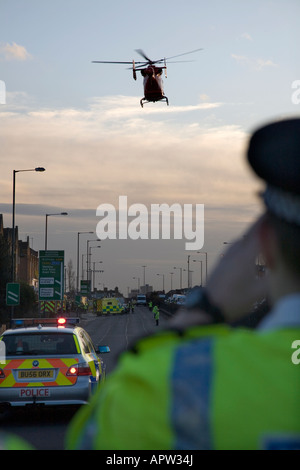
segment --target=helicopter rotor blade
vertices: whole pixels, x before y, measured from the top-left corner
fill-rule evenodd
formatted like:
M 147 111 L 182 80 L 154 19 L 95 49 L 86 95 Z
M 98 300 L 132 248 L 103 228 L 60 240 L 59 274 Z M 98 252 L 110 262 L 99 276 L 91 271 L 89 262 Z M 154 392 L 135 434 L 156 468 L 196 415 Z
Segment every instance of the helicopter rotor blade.
M 150 63 L 153 63 L 153 61 L 147 57 L 145 53 L 140 49 L 136 49 L 135 51 L 141 55 L 143 57 Z
M 92 63 L 98 63 L 115 64 L 132 64 L 132 61 L 92 61 Z M 144 62 L 134 62 L 137 64 L 144 64 Z
M 168 57 L 164 60 L 168 60 L 171 59 L 185 55 L 197 52 L 203 50 L 203 48 L 198 48 L 200 49 L 197 49 L 187 52 L 173 56 L 169 57 Z M 161 60 L 163 60 L 162 58 Z

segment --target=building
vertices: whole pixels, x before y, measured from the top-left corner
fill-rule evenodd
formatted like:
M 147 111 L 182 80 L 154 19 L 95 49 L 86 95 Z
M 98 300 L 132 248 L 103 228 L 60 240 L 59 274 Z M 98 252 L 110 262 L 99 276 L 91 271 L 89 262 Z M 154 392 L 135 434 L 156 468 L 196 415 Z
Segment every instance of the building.
M 23 282 L 33 287 L 37 288 L 38 276 L 38 252 L 30 248 L 29 243 L 29 236 L 25 242 L 18 239 L 18 228 L 16 225 L 15 230 L 15 282 Z M 0 264 L 2 272 L 6 271 L 6 277 L 7 281 L 12 281 L 13 277 L 12 272 L 12 228 L 4 227 L 2 214 L 0 214 Z
M 28 235 L 26 241 L 18 241 L 19 249 L 19 253 L 18 262 L 19 260 L 18 269 L 18 281 L 27 283 L 28 285 L 33 286 L 37 291 L 38 287 L 38 277 L 39 263 L 38 252 L 29 247 L 29 238 Z

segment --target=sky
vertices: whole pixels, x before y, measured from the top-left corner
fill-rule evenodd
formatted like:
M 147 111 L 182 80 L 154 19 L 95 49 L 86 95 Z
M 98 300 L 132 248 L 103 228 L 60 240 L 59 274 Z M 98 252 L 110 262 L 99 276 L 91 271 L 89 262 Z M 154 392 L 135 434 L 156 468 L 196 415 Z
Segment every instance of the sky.
M 88 239 L 96 271 L 96 286 L 112 288 L 118 286 L 125 295 L 131 289 L 143 284 L 145 267 L 145 282 L 160 290 L 164 279 L 166 289 L 179 287 L 179 268 L 183 269 L 183 287 L 187 286 L 187 261 L 189 256 L 192 284 L 199 284 L 201 277 L 205 284 L 205 251 L 207 255 L 209 272 L 227 247 L 223 244 L 239 237 L 262 210 L 257 194 L 262 185 L 248 167 L 245 156 L 249 136 L 254 129 L 272 120 L 299 115 L 300 100 L 293 98 L 299 80 L 300 0 L 186 0 L 171 0 L 144 2 L 133 0 L 42 0 L 0 0 L 0 208 L 6 228 L 12 225 L 12 171 L 45 167 L 45 173 L 21 172 L 16 174 L 16 224 L 19 228 L 19 239 L 29 237 L 31 247 L 37 251 L 45 248 L 45 215 L 66 212 L 68 216 L 48 216 L 48 250 L 65 250 L 65 262 L 72 261 L 76 272 L 78 232 L 95 232 L 80 235 L 80 276 Z M 95 214 L 99 205 L 111 204 L 118 214 L 120 196 L 127 196 L 128 207 L 142 203 L 150 215 L 152 204 L 189 204 L 195 210 L 197 204 L 204 204 L 204 243 L 201 254 L 185 249 L 186 240 L 143 239 L 133 240 L 108 239 L 97 242 L 96 228 L 101 218 Z M 145 104 L 141 109 L 139 101 L 144 95 L 141 74 L 135 82 L 127 65 L 93 64 L 93 60 L 128 61 L 142 59 L 135 49 L 142 49 L 153 61 L 198 49 L 203 50 L 175 59 L 189 62 L 168 63 L 167 76 L 164 80 L 164 91 L 169 100 L 169 106 L 162 102 Z

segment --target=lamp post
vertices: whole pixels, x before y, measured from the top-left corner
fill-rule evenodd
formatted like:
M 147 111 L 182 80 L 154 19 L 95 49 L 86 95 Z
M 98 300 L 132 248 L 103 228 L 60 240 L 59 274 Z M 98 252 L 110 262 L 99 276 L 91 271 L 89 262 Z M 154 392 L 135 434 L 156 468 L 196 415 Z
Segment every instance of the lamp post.
M 101 241 L 100 239 L 97 239 L 93 240 L 87 240 L 87 261 L 86 259 L 87 267 L 87 275 L 86 280 L 89 281 L 89 243 L 95 241 L 93 242 L 97 242 Z
M 143 270 L 143 279 L 144 287 L 146 290 L 145 277 L 145 268 L 148 266 L 144 265 L 142 266 Z
M 158 272 L 157 276 L 162 276 L 163 278 L 163 294 L 165 292 L 164 285 L 164 274 L 159 274 Z
M 66 216 L 69 214 L 66 212 L 62 212 L 60 213 L 46 214 L 45 232 L 45 251 L 47 251 L 47 239 L 48 223 L 48 217 L 51 216 Z
M 179 269 L 180 271 L 180 289 L 182 289 L 182 268 L 180 267 L 175 267 L 172 269 Z
M 171 289 L 170 289 L 172 292 L 172 282 L 173 274 L 175 273 L 171 272 L 170 271 L 171 279 Z
M 206 264 L 206 269 L 205 280 L 206 280 L 205 284 L 207 284 L 207 266 L 208 264 L 207 259 L 208 253 L 203 251 L 198 251 L 197 254 L 205 254 L 206 260 L 205 258 Z
M 82 234 L 91 234 L 94 232 L 78 232 L 77 245 L 77 292 L 79 292 L 79 236 Z
M 37 167 L 33 169 L 15 170 L 13 170 L 13 199 L 12 220 L 12 277 L 12 282 L 15 282 L 15 189 L 16 173 L 23 172 L 30 172 L 34 171 L 39 172 L 44 172 L 45 168 L 41 167 Z
M 193 262 L 200 262 L 201 264 L 201 288 L 203 284 L 202 267 L 202 260 L 193 260 Z
M 89 247 L 89 272 L 92 273 L 91 264 L 91 253 L 93 248 L 102 248 L 100 247 L 102 246 L 99 245 L 95 246 Z M 93 292 L 94 284 L 94 274 L 93 276 L 93 286 L 92 283 L 92 278 L 90 279 L 91 283 L 91 292 Z
M 99 264 L 103 263 L 103 261 L 99 261 L 97 262 L 93 262 L 93 287 L 95 291 L 96 284 L 95 277 L 95 273 L 102 273 L 105 271 L 103 270 L 96 270 L 95 267 L 96 263 L 100 263 Z
M 189 290 L 190 287 L 190 255 L 188 255 L 187 263 L 188 267 L 188 284 L 187 286 Z
M 133 279 L 137 279 L 138 283 L 138 294 L 140 291 L 140 278 L 138 277 L 133 277 Z

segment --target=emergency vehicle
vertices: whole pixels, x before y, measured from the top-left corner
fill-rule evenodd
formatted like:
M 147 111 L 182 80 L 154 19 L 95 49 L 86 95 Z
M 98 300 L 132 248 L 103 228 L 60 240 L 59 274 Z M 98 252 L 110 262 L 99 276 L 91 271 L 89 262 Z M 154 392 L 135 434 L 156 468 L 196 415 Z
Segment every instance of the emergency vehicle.
M 111 298 L 104 298 L 97 301 L 97 314 L 107 314 L 122 313 L 124 312 L 124 308 L 120 303 L 118 299 L 113 297 Z
M 38 319 L 34 318 L 13 320 L 13 328 L 5 331 L 0 338 L 0 343 L 2 354 L 0 365 L 0 406 L 51 405 L 79 405 L 87 403 L 91 395 L 105 377 L 105 365 L 100 354 L 110 351 L 108 346 L 99 346 L 97 353 L 90 337 L 84 329 L 78 326 L 79 319 L 61 318 Z

